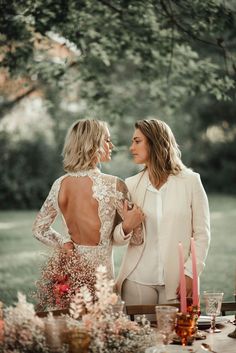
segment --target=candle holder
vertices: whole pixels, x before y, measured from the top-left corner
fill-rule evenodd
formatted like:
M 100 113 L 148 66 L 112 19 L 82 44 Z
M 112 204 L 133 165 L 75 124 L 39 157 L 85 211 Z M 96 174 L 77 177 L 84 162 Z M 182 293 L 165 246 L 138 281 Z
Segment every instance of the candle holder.
M 69 347 L 69 353 L 87 353 L 88 351 L 91 339 L 90 336 L 86 330 L 82 325 L 78 325 L 78 326 L 71 327 L 67 332 L 67 342 Z
M 187 304 L 187 311 L 189 314 L 194 316 L 195 320 L 195 329 L 194 336 L 193 334 L 194 339 L 201 340 L 206 339 L 206 335 L 203 331 L 199 331 L 198 328 L 198 319 L 201 313 L 200 308 L 199 306 L 193 306 L 192 304 Z M 186 302 L 188 303 L 188 301 Z
M 50 353 L 60 353 L 62 349 L 62 347 L 65 342 L 64 343 L 66 328 L 66 319 L 63 317 L 49 317 L 44 320 L 45 326 L 45 335 L 47 347 Z
M 187 304 L 187 312 L 191 314 L 193 313 L 198 315 L 199 317 L 200 315 L 200 309 L 199 305 L 193 305 L 193 299 L 192 297 L 188 297 L 186 298 Z
M 176 329 L 175 330 L 177 335 L 180 337 L 182 346 L 186 346 L 188 344 L 193 342 L 194 338 L 194 334 L 196 333 L 197 329 L 197 324 L 196 326 L 198 316 L 194 313 L 184 313 L 179 312 L 177 315 Z

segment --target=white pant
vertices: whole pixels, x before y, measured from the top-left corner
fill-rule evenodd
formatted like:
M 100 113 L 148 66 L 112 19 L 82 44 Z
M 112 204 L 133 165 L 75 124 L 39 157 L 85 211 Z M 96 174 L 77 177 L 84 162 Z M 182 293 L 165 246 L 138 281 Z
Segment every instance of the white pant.
M 160 304 L 177 303 L 179 302 L 177 298 L 172 300 L 167 300 L 166 298 L 165 285 L 145 285 L 126 279 L 122 287 L 122 298 L 125 302 L 126 305 L 153 305 Z

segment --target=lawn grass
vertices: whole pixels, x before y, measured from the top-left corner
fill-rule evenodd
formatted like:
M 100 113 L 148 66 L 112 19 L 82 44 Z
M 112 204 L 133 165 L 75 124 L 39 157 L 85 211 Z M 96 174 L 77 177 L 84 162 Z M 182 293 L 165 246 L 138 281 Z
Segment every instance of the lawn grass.
M 31 229 L 36 213 L 35 211 L 2 211 L 0 214 L 0 301 L 2 301 L 7 305 L 13 304 L 16 300 L 17 291 L 21 291 L 27 295 L 29 301 L 34 302 L 33 298 L 29 296 L 34 289 L 34 283 L 39 276 L 40 268 L 40 264 L 44 262 L 44 254 L 48 252 L 48 248 L 32 237 Z M 201 277 L 201 293 L 204 290 L 219 290 L 225 292 L 224 300 L 233 300 L 233 294 L 235 290 L 236 280 L 236 244 L 235 237 L 236 197 L 221 195 L 210 195 L 209 199 L 211 214 L 211 219 L 212 239 L 205 269 Z M 117 273 L 124 250 L 124 247 L 115 247 L 114 252 L 115 268 Z

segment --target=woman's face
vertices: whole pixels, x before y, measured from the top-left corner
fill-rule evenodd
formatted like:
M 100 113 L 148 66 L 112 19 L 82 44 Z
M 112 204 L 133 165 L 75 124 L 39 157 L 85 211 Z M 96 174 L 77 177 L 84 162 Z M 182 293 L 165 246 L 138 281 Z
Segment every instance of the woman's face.
M 144 134 L 138 129 L 135 129 L 133 136 L 132 141 L 130 148 L 131 153 L 136 164 L 147 164 L 149 159 L 149 148 L 148 141 Z
M 111 141 L 110 133 L 107 127 L 106 130 L 103 146 L 103 150 L 104 150 L 100 160 L 102 162 L 107 162 L 111 160 L 111 158 L 112 150 L 114 146 L 112 142 Z

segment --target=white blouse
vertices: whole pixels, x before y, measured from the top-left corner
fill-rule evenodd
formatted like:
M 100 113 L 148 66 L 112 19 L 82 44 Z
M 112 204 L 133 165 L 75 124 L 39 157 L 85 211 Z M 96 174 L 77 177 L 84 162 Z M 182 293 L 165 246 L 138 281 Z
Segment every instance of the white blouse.
M 145 221 L 146 235 L 146 241 L 144 250 L 141 258 L 137 266 L 133 271 L 128 277 L 129 280 L 142 284 L 147 285 L 164 285 L 164 267 L 162 259 L 163 258 L 161 253 L 162 249 L 160 247 L 159 230 L 165 199 L 167 185 L 168 181 L 158 190 L 153 187 L 151 183 L 147 186 L 147 189 L 143 206 L 143 211 L 146 217 Z M 148 265 L 148 271 L 146 270 Z

